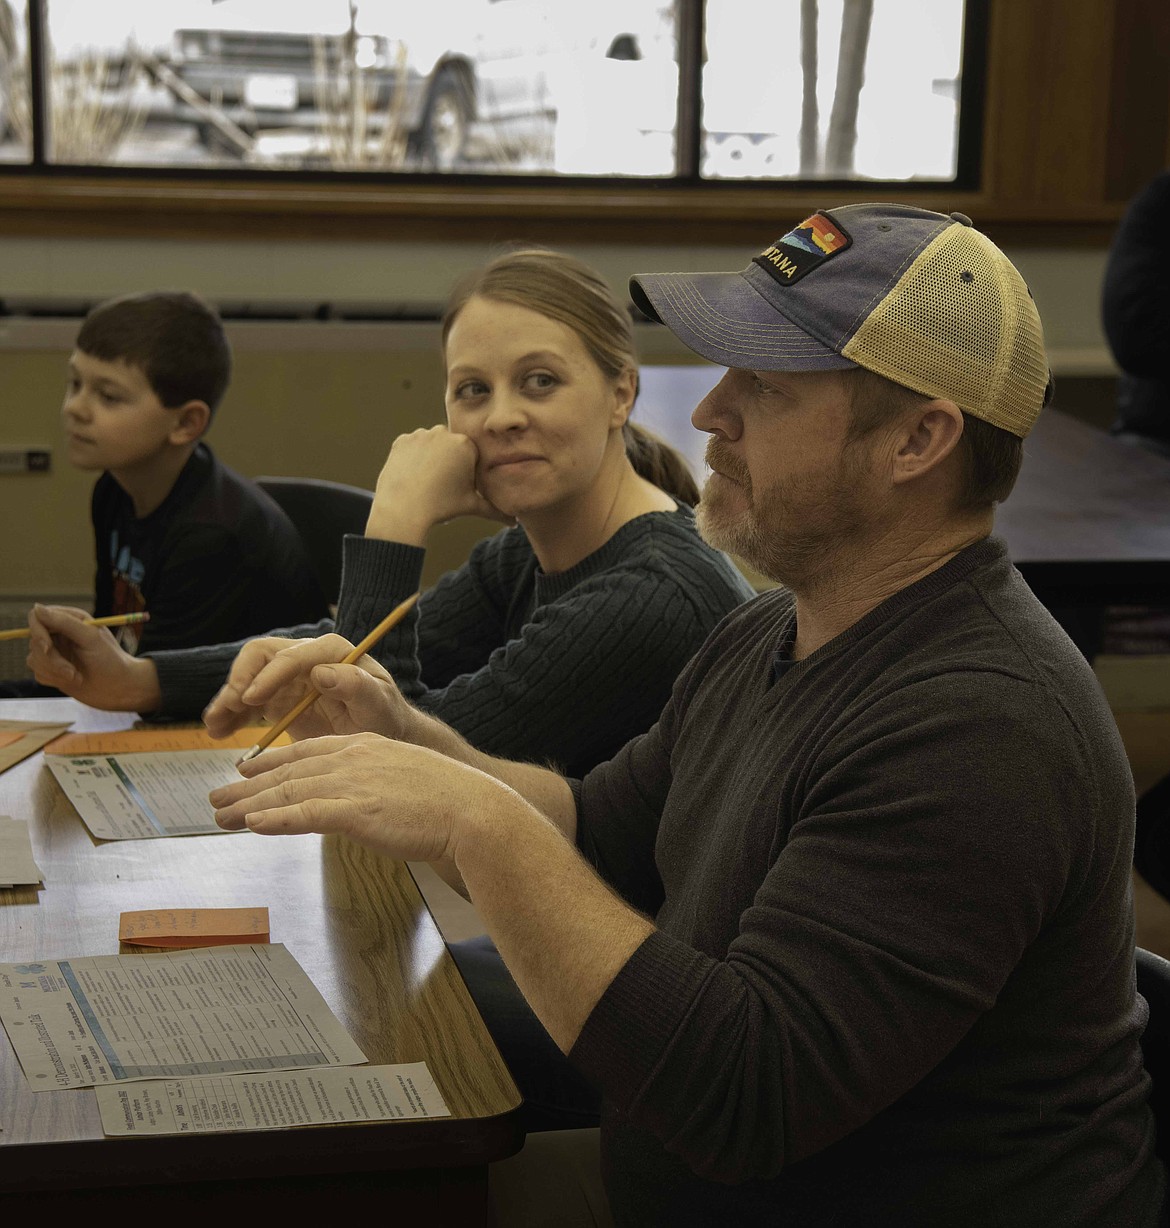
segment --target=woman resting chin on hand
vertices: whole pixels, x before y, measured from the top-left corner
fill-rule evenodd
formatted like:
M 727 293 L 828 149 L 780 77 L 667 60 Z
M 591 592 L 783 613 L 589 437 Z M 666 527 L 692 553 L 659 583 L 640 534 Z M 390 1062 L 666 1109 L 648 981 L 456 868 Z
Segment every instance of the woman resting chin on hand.
M 397 689 L 372 709 L 314 707 L 293 729 L 298 738 L 363 726 L 393 737 L 402 701 L 454 728 L 475 747 L 490 754 L 556 765 L 575 776 L 607 758 L 655 722 L 681 669 L 722 617 L 754 592 L 729 559 L 700 540 L 692 510 L 699 492 L 683 458 L 630 421 L 639 381 L 630 314 L 598 274 L 570 256 L 540 248 L 506 253 L 458 283 L 444 315 L 445 422 L 398 436 L 382 464 L 364 537 L 347 536 L 335 639 L 308 627 L 281 633 L 279 648 L 267 641 L 156 655 L 162 709 L 179 717 L 205 711 L 207 726 L 219 736 L 260 716 L 282 717 L 309 686 L 313 668 L 341 657 L 401 601 L 420 589 L 430 530 L 465 515 L 501 521 L 508 527 L 476 543 L 467 562 L 425 591 L 414 610 L 376 645 L 362 667 L 381 664 Z

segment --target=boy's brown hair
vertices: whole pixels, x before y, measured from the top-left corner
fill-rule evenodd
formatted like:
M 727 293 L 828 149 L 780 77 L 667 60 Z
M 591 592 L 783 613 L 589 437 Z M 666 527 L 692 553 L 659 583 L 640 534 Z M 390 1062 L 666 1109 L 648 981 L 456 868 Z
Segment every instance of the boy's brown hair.
M 120 296 L 97 305 L 87 314 L 76 339 L 76 349 L 103 361 L 121 361 L 141 369 L 164 408 L 177 408 L 193 400 L 204 401 L 214 415 L 230 381 L 232 356 L 221 321 L 215 309 L 195 293 L 163 291 Z

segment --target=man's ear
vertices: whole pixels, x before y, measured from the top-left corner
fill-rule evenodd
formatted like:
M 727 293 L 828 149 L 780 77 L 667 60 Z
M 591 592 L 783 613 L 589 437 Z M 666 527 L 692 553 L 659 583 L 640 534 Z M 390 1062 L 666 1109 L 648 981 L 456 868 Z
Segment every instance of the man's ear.
M 921 403 L 903 421 L 904 428 L 894 457 L 892 478 L 895 484 L 911 481 L 933 471 L 952 454 L 963 432 L 964 421 L 962 412 L 954 401 L 940 398 Z
M 184 445 L 195 442 L 205 433 L 210 422 L 211 410 L 207 403 L 200 400 L 191 400 L 177 409 L 170 411 L 176 415 L 176 423 L 168 437 L 170 443 Z

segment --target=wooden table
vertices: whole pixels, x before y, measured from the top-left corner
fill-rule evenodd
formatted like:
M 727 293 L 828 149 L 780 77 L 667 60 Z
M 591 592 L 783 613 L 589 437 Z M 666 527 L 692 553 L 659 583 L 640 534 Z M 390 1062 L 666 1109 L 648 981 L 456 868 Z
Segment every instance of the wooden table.
M 94 841 L 37 754 L 0 776 L 0 813 L 29 821 L 34 856 L 47 879 L 43 886 L 0 891 L 0 962 L 118 953 L 118 915 L 124 910 L 186 906 L 268 906 L 272 941 L 286 945 L 373 1065 L 425 1060 L 450 1110 L 451 1118 L 215 1134 L 111 1139 L 103 1135 L 95 1096 L 87 1089 L 32 1093 L 6 1037 L 0 1038 L 0 1195 L 27 1191 L 27 1205 L 39 1214 L 50 1197 L 92 1211 L 102 1196 L 135 1207 L 144 1191 L 93 1187 L 153 1186 L 160 1211 L 194 1201 L 273 1211 L 283 1199 L 290 1209 L 332 1209 L 349 1216 L 364 1196 L 381 1214 L 424 1210 L 432 1223 L 486 1223 L 486 1164 L 515 1153 L 522 1144 L 518 1095 L 407 868 L 335 837 L 258 838 L 245 833 L 148 840 Z M 67 699 L 0 701 L 0 716 L 14 719 L 73 720 L 76 731 L 127 728 L 132 716 L 98 712 Z

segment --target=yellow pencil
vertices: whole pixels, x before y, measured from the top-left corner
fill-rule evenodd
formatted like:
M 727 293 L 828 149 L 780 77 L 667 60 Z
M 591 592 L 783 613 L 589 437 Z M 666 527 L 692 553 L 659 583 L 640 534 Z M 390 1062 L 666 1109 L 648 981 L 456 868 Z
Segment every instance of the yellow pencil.
M 338 663 L 352 665 L 409 612 L 421 594 L 417 592 L 397 606 Z M 259 742 L 248 750 L 236 763 L 241 764 L 254 757 L 265 749 L 320 697 L 320 692 L 311 688 L 298 704 L 283 718 L 263 735 Z
M 144 612 L 108 616 L 94 619 L 88 618 L 81 620 L 87 625 L 110 627 L 120 626 L 149 621 L 149 613 Z M 26 638 L 31 634 L 28 627 L 0 631 L 0 641 L 8 641 Z

